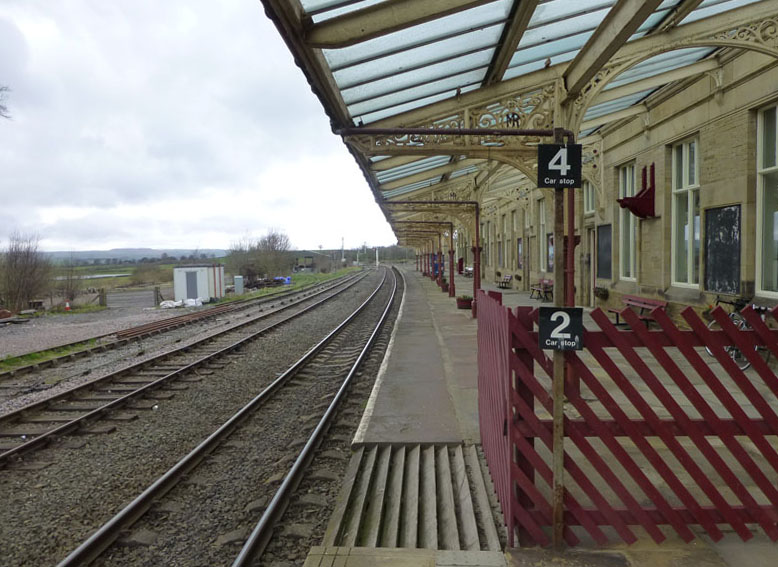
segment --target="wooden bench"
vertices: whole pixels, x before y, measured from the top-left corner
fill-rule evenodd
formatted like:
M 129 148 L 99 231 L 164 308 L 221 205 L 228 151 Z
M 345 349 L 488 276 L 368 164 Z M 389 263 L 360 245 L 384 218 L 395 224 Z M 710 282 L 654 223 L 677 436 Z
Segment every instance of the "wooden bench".
M 531 293 L 530 298 L 533 298 L 537 293 L 537 299 L 546 300 L 553 300 L 553 280 L 547 279 L 540 279 L 537 285 L 531 287 Z
M 658 307 L 664 310 L 667 305 L 667 301 L 645 298 L 639 296 L 629 295 L 623 295 L 622 300 L 625 306 L 632 308 L 637 311 L 638 318 L 644 322 L 648 326 L 654 319 L 650 311 Z M 624 325 L 627 323 L 619 320 L 621 309 L 609 308 L 608 311 L 615 313 L 616 317 L 615 325 Z
M 506 289 L 510 288 L 513 277 L 512 275 L 505 275 L 502 279 L 497 281 L 496 284 L 499 288 Z

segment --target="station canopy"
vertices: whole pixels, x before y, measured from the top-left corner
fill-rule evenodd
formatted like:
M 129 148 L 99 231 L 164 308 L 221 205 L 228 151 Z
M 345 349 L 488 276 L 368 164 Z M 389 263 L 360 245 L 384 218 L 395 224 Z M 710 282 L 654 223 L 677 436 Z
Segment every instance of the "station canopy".
M 584 148 L 584 177 L 599 186 L 597 167 L 602 132 L 641 115 L 648 126 L 648 109 L 706 76 L 715 89 L 722 85 L 722 65 L 746 48 L 777 56 L 778 4 L 777 0 L 306 0 L 262 0 L 265 7 L 331 119 L 333 131 L 340 133 L 362 170 L 375 197 L 402 244 L 411 245 L 429 237 L 407 220 L 454 220 L 472 228 L 472 214 L 443 201 L 477 201 L 485 212 L 506 199 L 528 201 L 529 191 L 535 187 L 537 144 L 552 141 L 541 137 L 512 137 L 496 135 L 448 135 L 446 129 L 546 129 L 557 127 L 571 130 Z M 400 129 L 436 129 L 436 133 L 408 134 Z M 435 205 L 408 206 L 406 201 L 438 201 Z

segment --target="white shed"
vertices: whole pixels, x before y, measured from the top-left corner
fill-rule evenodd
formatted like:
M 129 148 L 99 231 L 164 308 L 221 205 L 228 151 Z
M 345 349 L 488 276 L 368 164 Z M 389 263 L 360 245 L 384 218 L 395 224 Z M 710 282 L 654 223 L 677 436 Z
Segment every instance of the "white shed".
M 176 301 L 199 298 L 205 301 L 223 297 L 225 293 L 224 266 L 220 264 L 207 265 L 200 264 L 183 266 L 174 268 L 174 293 Z

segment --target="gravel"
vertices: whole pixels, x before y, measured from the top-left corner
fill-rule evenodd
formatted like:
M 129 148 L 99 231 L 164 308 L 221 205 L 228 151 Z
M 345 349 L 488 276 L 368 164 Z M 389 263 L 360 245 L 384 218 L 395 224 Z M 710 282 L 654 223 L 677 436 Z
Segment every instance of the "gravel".
M 188 389 L 176 391 L 172 399 L 159 401 L 156 410 L 122 410 L 121 414 L 134 413 L 139 417 L 133 421 L 99 422 L 116 424 L 117 428 L 113 434 L 76 435 L 64 438 L 26 458 L 22 467 L 13 467 L 0 471 L 0 499 L 4 504 L 0 509 L 0 546 L 3 566 L 54 565 L 222 423 L 310 347 L 316 339 L 361 302 L 377 283 L 377 277 L 373 276 L 345 293 L 343 300 L 327 304 L 265 336 L 246 348 L 244 356 L 224 358 L 225 367 L 203 377 L 199 382 L 187 383 Z
M 246 322 L 248 317 L 264 314 L 260 324 L 265 326 L 287 315 L 284 306 L 290 306 L 294 300 L 302 300 L 303 306 L 319 300 L 331 292 L 325 292 L 323 296 L 311 295 L 311 290 L 302 295 L 298 294 L 291 297 L 274 299 L 249 308 L 218 315 L 213 318 L 147 337 L 105 351 L 93 350 L 89 356 L 62 360 L 54 366 L 40 367 L 33 372 L 18 373 L 12 376 L 0 374 L 0 416 L 42 399 L 47 398 L 125 367 L 145 361 L 165 352 L 172 347 L 183 347 L 232 326 Z M 60 325 L 68 326 L 71 322 L 66 318 L 60 318 Z M 111 343 L 113 339 L 105 338 L 106 344 Z
M 54 313 L 32 318 L 24 324 L 0 324 L 0 358 L 13 357 L 70 343 L 88 339 L 101 335 L 114 333 L 120 330 L 171 317 L 181 315 L 183 310 L 164 310 L 153 308 L 127 307 L 129 308 L 114 308 L 86 313 Z

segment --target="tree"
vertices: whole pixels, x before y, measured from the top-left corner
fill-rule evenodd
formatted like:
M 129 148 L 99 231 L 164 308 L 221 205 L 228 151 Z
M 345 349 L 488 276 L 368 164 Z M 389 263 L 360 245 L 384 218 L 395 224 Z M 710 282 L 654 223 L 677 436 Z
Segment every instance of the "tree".
M 50 289 L 52 268 L 50 262 L 38 249 L 39 237 L 31 235 L 25 235 L 15 231 L 10 237 L 8 248 L 0 253 L 0 294 L 6 307 L 12 311 L 17 312 L 27 308 L 28 302 L 41 296 Z
M 81 294 L 83 286 L 83 282 L 80 278 L 76 269 L 77 262 L 71 253 L 70 257 L 57 269 L 58 275 L 55 287 L 59 295 L 67 301 L 73 302 L 77 296 Z
M 289 237 L 276 229 L 270 229 L 267 234 L 256 240 L 247 236 L 231 245 L 226 261 L 228 270 L 234 274 L 241 274 L 250 282 L 262 277 L 270 278 L 288 273 L 295 261 L 289 253 L 290 245 Z
M 289 252 L 291 246 L 289 238 L 287 235 L 275 229 L 270 229 L 266 235 L 259 239 L 258 244 L 258 248 L 260 263 L 268 277 L 272 277 L 287 274 L 292 267 L 294 262 Z
M 10 119 L 10 114 L 7 107 L 6 102 L 8 94 L 10 91 L 9 87 L 5 86 L 0 86 L 0 117 Z

